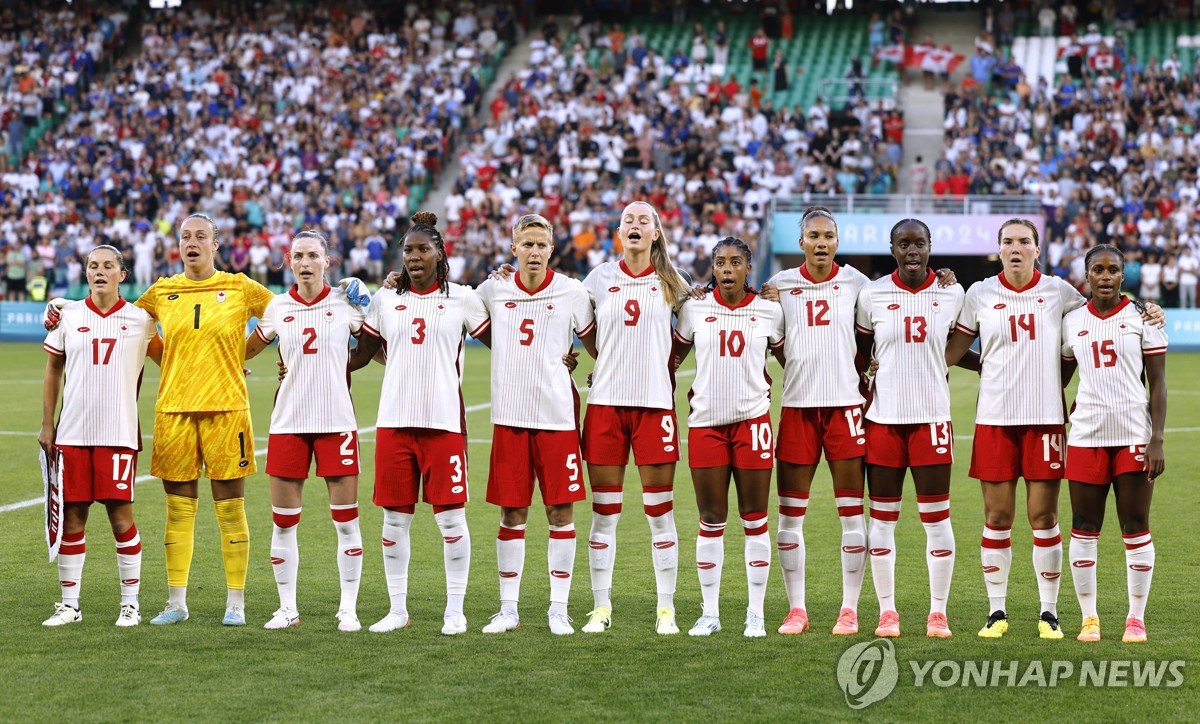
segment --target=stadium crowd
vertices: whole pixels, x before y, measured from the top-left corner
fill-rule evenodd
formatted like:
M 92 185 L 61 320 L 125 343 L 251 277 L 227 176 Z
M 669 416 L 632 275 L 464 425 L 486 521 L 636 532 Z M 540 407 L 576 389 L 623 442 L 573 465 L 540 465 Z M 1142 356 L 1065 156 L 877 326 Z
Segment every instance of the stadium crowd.
M 1200 218 L 1197 214 L 1197 168 L 1200 155 L 1200 67 L 1183 68 L 1177 56 L 1141 59 L 1128 50 L 1120 29 L 1109 46 L 1094 22 L 1084 25 L 1074 6 L 1063 6 L 1058 15 L 1061 30 L 1072 38 L 1065 52 L 1068 71 L 1053 80 L 1029 79 L 985 24 L 976 40 L 976 54 L 962 89 L 950 88 L 945 97 L 945 149 L 935 168 L 932 192 L 939 195 L 992 194 L 1026 194 L 1038 197 L 1047 221 L 1045 242 L 1050 269 L 1081 289 L 1085 284 L 1084 253 L 1100 243 L 1116 243 L 1127 253 L 1125 289 L 1144 299 L 1170 306 L 1196 307 L 1196 290 L 1200 277 Z M 1054 28 L 1052 12 L 1039 12 L 1039 24 Z M 1119 27 L 1128 29 L 1138 18 L 1122 14 Z
M 398 26 L 385 30 L 368 11 L 322 6 L 305 9 L 277 3 L 251 14 L 232 11 L 149 15 L 141 28 L 140 51 L 117 60 L 110 73 L 99 76 L 18 164 L 4 167 L 0 231 L 6 243 L 6 277 L 42 272 L 50 284 L 79 285 L 82 255 L 99 243 L 111 243 L 124 251 L 139 287 L 181 269 L 172 229 L 190 211 L 203 208 L 234 236 L 222 249 L 221 266 L 276 285 L 290 282 L 282 265 L 287 239 L 300 227 L 321 228 L 332 237 L 349 272 L 381 280 L 386 240 L 396 238 L 396 219 L 404 220 L 438 177 L 466 119 L 475 114 L 484 85 L 473 68 L 493 68 L 503 47 L 497 28 L 512 35 L 512 11 L 492 7 L 430 10 L 409 2 Z M 52 38 L 34 42 L 53 76 L 71 66 L 70 54 L 51 53 Z M 71 28 L 56 21 L 42 27 Z M 20 263 L 37 257 L 41 266 Z

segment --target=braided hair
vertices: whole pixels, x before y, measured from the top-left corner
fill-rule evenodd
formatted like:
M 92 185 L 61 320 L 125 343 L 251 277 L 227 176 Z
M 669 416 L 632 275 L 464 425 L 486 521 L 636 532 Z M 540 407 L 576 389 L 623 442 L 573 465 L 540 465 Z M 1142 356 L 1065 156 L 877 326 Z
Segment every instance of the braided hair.
M 919 226 L 925 233 L 927 240 L 932 241 L 932 236 L 929 227 L 921 220 L 914 218 L 905 218 L 896 223 L 892 228 L 890 232 L 889 243 L 894 245 L 898 231 L 904 226 L 911 223 Z
M 1115 254 L 1120 260 L 1123 268 L 1126 260 L 1124 253 L 1119 247 L 1108 244 L 1099 244 L 1089 249 L 1085 255 L 1085 269 L 1090 268 L 1093 257 L 1097 254 L 1103 252 L 1109 252 Z
M 423 233 L 429 236 L 441 254 L 436 269 L 436 277 L 439 289 L 444 295 L 449 295 L 448 280 L 450 271 L 443 237 L 436 227 L 438 219 L 435 213 L 427 211 L 420 211 L 410 217 L 411 225 L 402 238 L 400 244 L 402 249 L 409 236 L 415 233 Z M 406 268 L 402 263 L 399 273 L 397 292 L 402 293 L 411 289 L 411 281 Z
M 748 270 L 752 262 L 752 252 L 746 242 L 737 237 L 729 236 L 717 242 L 714 246 L 712 252 L 712 263 L 715 271 L 715 263 L 717 252 L 721 249 L 727 247 L 733 247 L 739 251 L 745 258 Z M 716 291 L 717 281 L 715 273 L 713 273 L 706 288 L 711 292 Z M 744 291 L 748 293 L 757 293 L 755 289 L 746 280 L 743 287 Z

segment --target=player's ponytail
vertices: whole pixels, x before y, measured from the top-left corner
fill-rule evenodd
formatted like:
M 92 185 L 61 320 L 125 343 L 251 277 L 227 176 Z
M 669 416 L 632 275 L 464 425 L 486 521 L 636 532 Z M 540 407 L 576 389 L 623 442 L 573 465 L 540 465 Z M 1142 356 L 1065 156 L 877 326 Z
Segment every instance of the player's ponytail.
M 401 243 L 401 248 L 411 233 L 424 233 L 429 236 L 439 250 L 440 254 L 436 269 L 436 277 L 439 289 L 444 294 L 449 294 L 449 265 L 444 240 L 440 232 L 436 227 L 439 218 L 435 213 L 428 211 L 419 211 L 410 217 L 411 225 L 402 238 Z M 399 279 L 397 291 L 401 293 L 411 289 L 411 282 L 406 269 L 402 264 L 399 273 Z
M 650 208 L 656 234 L 655 239 L 651 242 L 650 255 L 651 263 L 664 289 L 663 299 L 672 309 L 676 309 L 681 304 L 687 293 L 687 285 L 672 263 L 667 250 L 667 241 L 658 212 L 653 206 L 646 202 L 638 202 Z
M 715 262 L 716 256 L 719 250 L 726 247 L 734 247 L 742 254 L 746 262 L 748 272 L 752 263 L 752 252 L 746 242 L 737 237 L 729 236 L 717 242 L 713 247 L 711 260 L 713 263 L 714 271 L 707 286 L 708 290 L 713 293 L 716 293 L 717 282 L 715 274 Z M 758 293 L 751 284 L 750 286 L 748 273 L 747 279 L 744 283 L 743 290 L 748 293 Z

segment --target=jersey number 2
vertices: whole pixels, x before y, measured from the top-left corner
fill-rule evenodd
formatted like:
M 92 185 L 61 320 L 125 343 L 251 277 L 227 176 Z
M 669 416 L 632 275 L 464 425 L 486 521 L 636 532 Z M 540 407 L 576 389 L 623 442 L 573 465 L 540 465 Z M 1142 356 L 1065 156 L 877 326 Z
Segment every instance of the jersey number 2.
M 317 334 L 315 328 L 305 328 L 301 331 L 304 337 L 304 341 L 302 349 L 303 354 L 317 354 L 318 351 L 315 345 L 317 337 Z

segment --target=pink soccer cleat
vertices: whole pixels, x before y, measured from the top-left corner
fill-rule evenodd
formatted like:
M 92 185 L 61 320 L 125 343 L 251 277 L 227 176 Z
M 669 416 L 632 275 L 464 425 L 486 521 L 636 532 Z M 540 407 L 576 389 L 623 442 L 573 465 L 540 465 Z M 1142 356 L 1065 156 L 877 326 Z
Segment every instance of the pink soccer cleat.
M 783 623 L 778 629 L 778 633 L 788 635 L 797 635 L 809 629 L 809 622 L 807 614 L 805 610 L 800 608 L 792 608 Z

